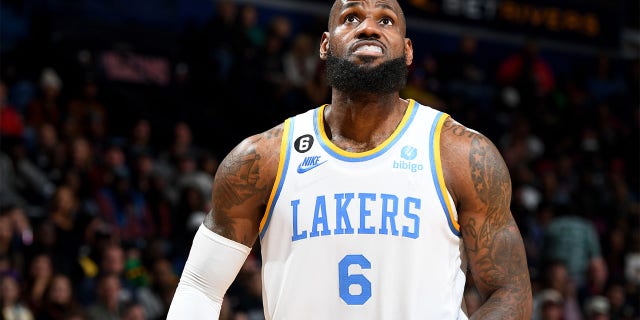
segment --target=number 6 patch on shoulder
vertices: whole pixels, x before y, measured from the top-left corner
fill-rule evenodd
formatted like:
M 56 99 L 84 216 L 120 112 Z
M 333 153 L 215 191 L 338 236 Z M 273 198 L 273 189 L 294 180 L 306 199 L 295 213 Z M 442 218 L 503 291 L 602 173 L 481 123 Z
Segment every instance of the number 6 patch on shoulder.
M 304 153 L 310 150 L 313 145 L 314 141 L 313 135 L 307 134 L 297 138 L 294 143 L 294 149 L 300 153 Z

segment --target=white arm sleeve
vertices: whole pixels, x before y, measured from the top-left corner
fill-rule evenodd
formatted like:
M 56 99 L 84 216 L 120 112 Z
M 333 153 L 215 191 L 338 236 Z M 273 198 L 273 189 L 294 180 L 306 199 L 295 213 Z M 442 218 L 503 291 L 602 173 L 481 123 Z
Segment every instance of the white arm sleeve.
M 194 238 L 192 246 L 178 285 L 169 309 L 167 319 L 172 320 L 195 319 L 218 319 L 224 295 L 231 284 L 234 280 L 250 252 L 251 248 L 221 236 L 201 225 Z

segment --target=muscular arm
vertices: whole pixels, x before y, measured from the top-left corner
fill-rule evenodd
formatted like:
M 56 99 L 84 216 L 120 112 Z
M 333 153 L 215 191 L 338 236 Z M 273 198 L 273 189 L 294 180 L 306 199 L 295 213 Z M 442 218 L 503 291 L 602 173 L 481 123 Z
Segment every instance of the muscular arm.
M 276 173 L 282 125 L 261 134 L 248 138 L 239 145 L 223 160 L 214 179 L 212 195 L 212 210 L 207 216 L 195 235 L 191 249 L 167 315 L 167 320 L 194 319 L 206 316 L 217 319 L 225 293 L 237 275 L 257 237 L 260 223 Z
M 441 143 L 444 173 L 447 185 L 456 203 L 463 241 L 473 279 L 483 299 L 483 305 L 472 315 L 472 319 L 531 319 L 532 296 L 523 241 L 510 211 L 511 191 L 511 182 L 507 168 L 497 149 L 487 138 L 476 132 L 468 129 L 449 118 L 444 122 Z
M 274 182 L 277 169 L 282 131 L 282 125 L 263 133 L 246 139 L 230 152 L 220 165 L 215 177 L 212 190 L 212 210 L 205 219 L 204 225 L 212 231 L 229 239 L 251 247 L 257 238 L 259 226 Z

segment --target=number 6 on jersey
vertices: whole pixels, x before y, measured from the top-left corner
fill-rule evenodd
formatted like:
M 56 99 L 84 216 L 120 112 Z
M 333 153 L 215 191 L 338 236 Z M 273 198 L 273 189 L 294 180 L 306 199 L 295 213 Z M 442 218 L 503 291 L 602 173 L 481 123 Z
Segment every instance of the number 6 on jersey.
M 347 255 L 338 263 L 339 275 L 339 292 L 341 299 L 349 305 L 363 305 L 371 296 L 371 283 L 363 274 L 349 274 L 349 266 L 356 264 L 362 269 L 371 269 L 371 262 L 362 255 Z M 353 294 L 349 291 L 351 286 L 359 286 L 361 290 L 359 294 Z

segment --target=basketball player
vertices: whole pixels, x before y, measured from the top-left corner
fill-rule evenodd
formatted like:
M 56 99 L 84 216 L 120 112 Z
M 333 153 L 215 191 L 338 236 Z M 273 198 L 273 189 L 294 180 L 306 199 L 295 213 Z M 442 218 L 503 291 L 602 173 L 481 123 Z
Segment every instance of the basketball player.
M 463 126 L 447 115 L 411 100 L 400 99 L 398 91 L 404 86 L 413 55 L 412 41 L 405 37 L 406 27 L 402 10 L 396 0 L 337 0 L 331 9 L 327 31 L 321 37 L 320 56 L 327 64 L 327 77 L 332 89 L 331 103 L 286 120 L 283 124 L 242 141 L 222 162 L 214 180 L 212 210 L 195 236 L 192 248 L 169 312 L 169 319 L 217 319 L 224 294 L 236 276 L 256 239 L 261 242 L 264 311 L 266 319 L 467 319 L 462 296 L 468 269 L 484 301 L 471 317 L 479 319 L 531 319 L 531 290 L 522 238 L 510 212 L 511 184 L 507 169 L 498 151 L 490 141 L 479 133 Z

